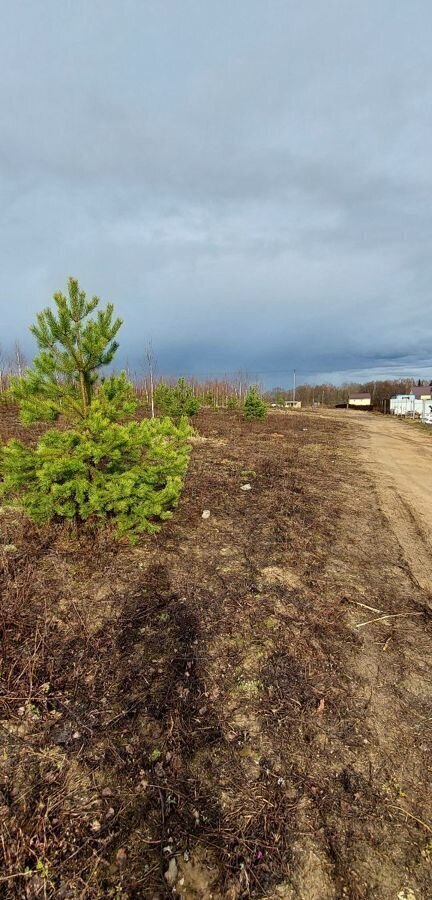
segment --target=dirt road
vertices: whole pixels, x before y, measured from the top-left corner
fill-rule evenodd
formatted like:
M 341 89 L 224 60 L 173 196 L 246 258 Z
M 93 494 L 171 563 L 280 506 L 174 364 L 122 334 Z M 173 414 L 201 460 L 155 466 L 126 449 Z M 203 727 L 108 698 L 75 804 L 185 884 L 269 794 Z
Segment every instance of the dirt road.
M 415 428 L 407 423 L 388 417 L 377 417 L 354 412 L 348 414 L 357 427 L 359 444 L 368 469 L 373 474 L 381 509 L 388 520 L 400 546 L 402 555 L 409 565 L 413 577 L 423 589 L 432 592 L 432 436 Z

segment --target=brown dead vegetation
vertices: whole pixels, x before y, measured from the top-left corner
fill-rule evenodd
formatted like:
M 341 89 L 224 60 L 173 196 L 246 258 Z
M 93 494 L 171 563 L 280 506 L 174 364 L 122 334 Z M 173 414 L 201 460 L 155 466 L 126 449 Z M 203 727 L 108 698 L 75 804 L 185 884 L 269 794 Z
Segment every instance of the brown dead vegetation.
M 35 528 L 11 507 L 1 514 L 1 620 L 2 684 L 0 801 L 2 868 L 0 894 L 5 897 L 50 898 L 257 898 L 385 900 L 404 896 L 422 900 L 431 895 L 432 827 L 430 821 L 430 705 L 431 648 L 429 599 L 415 586 L 376 505 L 367 476 L 359 471 L 346 425 L 313 415 L 272 415 L 264 422 L 247 424 L 235 413 L 200 413 L 191 464 L 180 509 L 159 535 L 143 539 L 137 548 L 116 544 L 107 532 L 79 534 L 63 527 Z M 357 624 L 378 615 L 360 604 L 399 616 L 358 629 Z M 12 411 L 1 411 L 2 437 L 18 430 Z

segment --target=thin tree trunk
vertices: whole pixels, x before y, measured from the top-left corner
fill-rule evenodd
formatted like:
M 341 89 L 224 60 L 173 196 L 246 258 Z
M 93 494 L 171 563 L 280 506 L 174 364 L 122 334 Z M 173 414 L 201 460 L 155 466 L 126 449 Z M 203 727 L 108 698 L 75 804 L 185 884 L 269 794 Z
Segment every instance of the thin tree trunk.
M 153 352 L 151 340 L 146 351 L 146 355 L 148 366 L 149 371 L 150 387 L 150 400 L 151 416 L 152 420 L 155 416 L 154 401 L 154 391 L 153 368 Z
M 88 409 L 87 394 L 84 374 L 83 371 L 80 371 L 79 375 L 83 411 L 83 416 L 86 417 Z

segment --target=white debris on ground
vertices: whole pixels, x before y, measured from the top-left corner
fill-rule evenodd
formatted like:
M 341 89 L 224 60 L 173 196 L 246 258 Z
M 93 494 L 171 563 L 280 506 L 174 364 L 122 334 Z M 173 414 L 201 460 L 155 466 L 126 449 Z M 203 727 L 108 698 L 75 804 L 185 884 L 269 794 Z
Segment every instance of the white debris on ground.
M 175 857 L 170 859 L 169 864 L 164 876 L 167 882 L 170 886 L 174 886 L 178 876 L 178 869 Z

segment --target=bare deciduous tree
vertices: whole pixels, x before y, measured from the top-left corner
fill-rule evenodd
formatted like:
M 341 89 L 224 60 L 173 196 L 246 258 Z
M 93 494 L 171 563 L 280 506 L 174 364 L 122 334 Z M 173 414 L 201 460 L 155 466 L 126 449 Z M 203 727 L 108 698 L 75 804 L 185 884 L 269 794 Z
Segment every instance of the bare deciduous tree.
M 149 373 L 150 389 L 150 400 L 151 418 L 155 418 L 154 403 L 154 357 L 152 344 L 151 339 L 147 345 L 146 352 L 146 357 L 147 365 Z
M 19 377 L 22 377 L 27 364 L 27 361 L 24 353 L 18 340 L 15 340 L 14 345 L 14 350 L 13 354 L 14 358 L 14 367 Z

